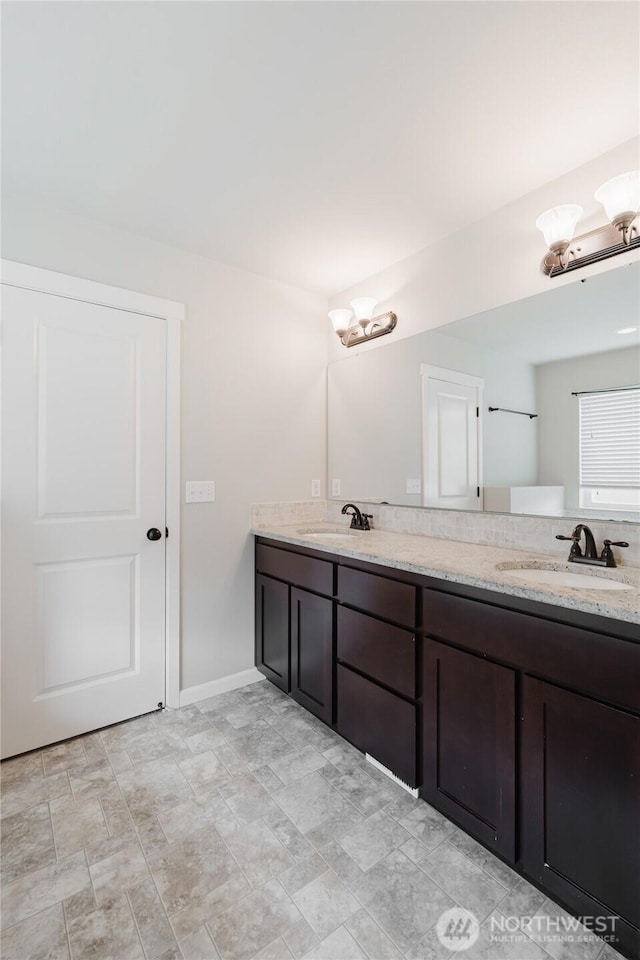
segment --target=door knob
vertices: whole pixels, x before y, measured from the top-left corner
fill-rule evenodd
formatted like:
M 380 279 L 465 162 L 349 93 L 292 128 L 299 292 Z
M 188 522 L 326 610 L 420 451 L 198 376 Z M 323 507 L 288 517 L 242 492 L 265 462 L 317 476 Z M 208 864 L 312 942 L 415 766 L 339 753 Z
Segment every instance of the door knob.
M 162 538 L 162 532 L 157 528 L 150 528 L 147 532 L 146 537 L 151 541 L 156 541 Z

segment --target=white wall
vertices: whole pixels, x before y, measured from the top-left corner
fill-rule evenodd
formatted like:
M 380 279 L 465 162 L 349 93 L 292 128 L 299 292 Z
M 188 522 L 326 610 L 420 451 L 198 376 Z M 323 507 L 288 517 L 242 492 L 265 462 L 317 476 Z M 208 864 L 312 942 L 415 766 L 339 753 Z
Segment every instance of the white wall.
M 637 384 L 640 379 L 640 346 L 623 349 L 540 365 L 535 368 L 539 416 L 538 437 L 539 483 L 544 484 L 565 484 L 565 504 L 567 511 L 579 507 L 579 403 L 571 391 L 587 391 Z
M 182 505 L 182 688 L 192 686 L 249 668 L 253 663 L 253 547 L 248 535 L 250 502 L 308 498 L 311 479 L 325 477 L 326 313 L 326 301 L 321 297 L 75 216 L 45 207 L 31 199 L 9 195 L 4 197 L 2 216 L 2 257 L 186 303 L 182 345 L 182 479 L 216 479 L 216 503 Z
M 638 167 L 640 140 L 636 138 L 529 194 L 492 215 L 394 265 L 331 299 L 331 308 L 345 306 L 356 296 L 374 296 L 379 302 L 376 312 L 395 310 L 399 324 L 392 334 L 362 346 L 350 348 L 350 352 L 380 349 L 395 340 L 506 304 L 603 271 L 620 267 L 625 260 L 621 256 L 551 281 L 540 272 L 539 264 L 545 250 L 542 236 L 535 227 L 536 217 L 546 209 L 560 203 L 575 202 L 585 206 L 585 217 L 578 227 L 581 233 L 607 222 L 602 207 L 593 200 L 593 192 L 601 183 L 615 175 Z M 330 360 L 339 359 L 346 351 L 331 331 L 328 335 Z M 640 251 L 625 255 L 628 262 L 640 260 Z M 469 158 L 469 176 L 473 176 L 473 158 Z
M 183 507 L 183 687 L 216 679 L 251 666 L 253 625 L 252 548 L 247 538 L 249 501 L 308 498 L 310 478 L 325 478 L 325 437 L 326 361 L 346 356 L 326 318 L 327 304 L 319 297 L 43 205 L 36 201 L 7 194 L 3 199 L 3 257 L 184 302 L 188 311 L 183 334 L 182 479 L 216 479 L 218 503 Z M 550 282 L 537 268 L 544 249 L 541 237 L 533 225 L 539 212 L 560 202 L 580 201 L 588 214 L 581 231 L 603 222 L 603 212 L 591 199 L 594 189 L 607 178 L 637 166 L 639 144 L 636 138 L 468 228 L 364 281 L 331 301 L 336 307 L 361 294 L 377 296 L 381 310 L 395 309 L 400 322 L 392 335 L 351 351 L 380 349 L 390 342 L 526 297 L 584 276 L 620 266 L 622 257 Z
M 385 349 L 349 356 L 328 366 L 328 460 L 329 484 L 332 478 L 341 479 L 341 499 L 378 499 L 394 504 L 421 504 L 421 494 L 406 494 L 406 479 L 421 477 L 421 387 L 420 364 L 426 363 L 477 376 L 485 379 L 484 406 L 484 486 L 535 484 L 537 472 L 537 421 L 498 413 L 487 414 L 487 405 L 535 411 L 534 367 L 513 356 L 434 331 L 388 344 Z

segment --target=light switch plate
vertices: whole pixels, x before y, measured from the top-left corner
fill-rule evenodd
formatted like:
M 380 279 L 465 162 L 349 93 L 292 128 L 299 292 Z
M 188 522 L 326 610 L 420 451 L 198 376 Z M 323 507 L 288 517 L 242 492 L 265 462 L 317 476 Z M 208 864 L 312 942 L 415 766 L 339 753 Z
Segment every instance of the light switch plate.
M 215 501 L 215 481 L 188 481 L 186 484 L 185 503 L 204 502 L 211 502 Z
M 421 484 L 420 479 L 408 478 L 406 481 L 406 494 L 420 494 L 421 490 Z
M 321 482 L 319 479 L 311 480 L 311 497 L 316 498 L 320 497 L 321 493 Z
M 332 497 L 341 497 L 341 479 L 332 479 L 331 484 L 331 493 Z

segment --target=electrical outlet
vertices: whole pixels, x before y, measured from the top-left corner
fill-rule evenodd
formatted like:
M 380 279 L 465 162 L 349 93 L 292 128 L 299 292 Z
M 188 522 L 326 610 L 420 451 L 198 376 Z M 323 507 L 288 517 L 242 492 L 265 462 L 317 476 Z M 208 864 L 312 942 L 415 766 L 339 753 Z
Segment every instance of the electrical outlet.
M 319 498 L 321 494 L 321 481 L 317 479 L 311 481 L 311 498 Z
M 215 501 L 215 481 L 191 481 L 186 482 L 185 503 L 204 502 L 211 502 Z
M 341 497 L 341 479 L 332 479 L 331 484 L 331 493 L 332 497 Z
M 421 490 L 421 484 L 420 479 L 408 478 L 406 481 L 406 494 L 420 494 Z

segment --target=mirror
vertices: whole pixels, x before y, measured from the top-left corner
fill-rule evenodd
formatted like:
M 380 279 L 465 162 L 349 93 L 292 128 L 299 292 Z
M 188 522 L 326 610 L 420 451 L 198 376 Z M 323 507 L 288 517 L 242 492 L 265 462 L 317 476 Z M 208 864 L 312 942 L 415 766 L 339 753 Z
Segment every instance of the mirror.
M 332 499 L 383 502 L 397 505 L 434 506 L 555 516 L 560 515 L 640 521 L 640 490 L 616 490 L 580 487 L 580 393 L 634 386 L 640 384 L 640 264 L 634 263 L 538 295 L 331 363 L 328 372 L 328 490 Z M 611 421 L 597 454 L 606 459 L 608 439 L 617 432 L 617 422 Z M 621 395 L 627 404 L 640 405 L 640 392 L 632 390 Z M 637 485 L 638 451 L 634 451 L 632 470 Z M 588 446 L 583 427 L 582 457 Z

